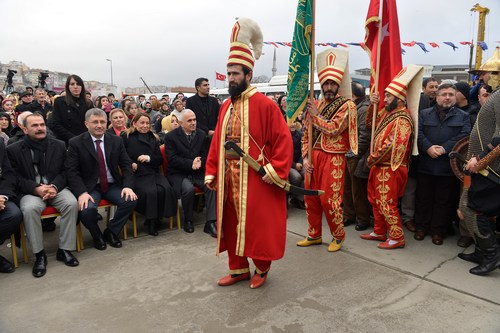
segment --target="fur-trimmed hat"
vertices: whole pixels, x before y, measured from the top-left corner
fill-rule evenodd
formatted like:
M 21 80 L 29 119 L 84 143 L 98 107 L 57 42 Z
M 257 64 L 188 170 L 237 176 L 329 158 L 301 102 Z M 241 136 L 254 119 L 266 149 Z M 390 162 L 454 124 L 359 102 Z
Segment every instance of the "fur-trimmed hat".
M 227 65 L 241 65 L 253 70 L 255 60 L 259 59 L 262 53 L 263 36 L 260 28 L 256 22 L 248 18 L 238 18 L 232 30 L 230 40 L 230 50 Z M 253 50 L 253 55 L 249 45 L 252 44 Z

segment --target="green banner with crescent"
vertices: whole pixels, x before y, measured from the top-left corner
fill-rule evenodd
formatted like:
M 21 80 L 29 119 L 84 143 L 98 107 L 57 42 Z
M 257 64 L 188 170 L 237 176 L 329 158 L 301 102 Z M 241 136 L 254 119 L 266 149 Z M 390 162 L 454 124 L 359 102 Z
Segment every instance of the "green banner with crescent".
M 313 17 L 312 16 L 312 0 L 299 0 L 298 4 L 293 37 L 292 47 L 289 60 L 288 79 L 287 116 L 288 122 L 293 123 L 301 111 L 303 111 L 308 100 L 309 82 L 310 50 Z

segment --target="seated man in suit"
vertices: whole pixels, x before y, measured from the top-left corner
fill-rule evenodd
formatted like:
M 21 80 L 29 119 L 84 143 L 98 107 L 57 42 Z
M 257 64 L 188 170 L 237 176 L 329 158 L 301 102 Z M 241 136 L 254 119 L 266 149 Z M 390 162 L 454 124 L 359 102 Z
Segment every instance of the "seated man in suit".
M 70 252 L 75 250 L 76 225 L 78 212 L 78 207 L 76 199 L 68 189 L 64 164 L 66 156 L 66 147 L 63 141 L 48 137 L 44 118 L 42 114 L 37 112 L 24 118 L 23 123 L 23 130 L 25 134 L 23 139 L 7 147 L 9 158 L 17 176 L 19 191 L 22 196 L 20 202 L 20 207 L 24 217 L 24 225 L 32 250 L 36 257 L 32 271 L 33 277 L 42 277 L 46 274 L 47 258 L 44 250 L 42 225 L 40 221 L 40 215 L 47 205 L 52 205 L 62 214 L 59 235 L 59 247 L 57 251 L 56 259 L 63 262 L 68 266 L 78 266 L 79 262 Z
M 182 205 L 185 219 L 184 224 L 184 230 L 189 233 L 194 232 L 193 219 L 193 206 L 195 194 L 195 185 L 204 191 L 207 212 L 206 223 L 204 228 L 204 232 L 209 233 L 213 238 L 217 236 L 215 223 L 216 219 L 215 204 L 215 192 L 208 189 L 204 183 L 204 177 L 206 157 L 208 150 L 208 140 L 206 132 L 196 128 L 196 116 L 193 111 L 189 109 L 184 109 L 181 114 L 182 121 L 180 127 L 166 134 L 165 139 L 165 150 L 168 163 L 167 177 L 172 185 L 178 197 L 181 197 Z
M 18 229 L 23 217 L 21 212 L 14 202 L 15 196 L 15 189 L 16 177 L 8 158 L 3 140 L 0 140 L 0 222 L 0 245 L 14 233 Z M 0 255 L 0 273 L 10 273 L 14 272 L 14 266 L 7 259 Z
M 106 133 L 107 116 L 102 109 L 92 108 L 85 113 L 85 125 L 89 131 L 70 139 L 66 164 L 69 188 L 78 199 L 79 215 L 81 221 L 89 230 L 93 238 L 95 247 L 99 250 L 105 250 L 107 241 L 111 247 L 120 248 L 122 244 L 117 236 L 121 231 L 137 203 L 137 197 L 132 188 L 134 182 L 131 162 L 120 137 Z M 108 228 L 102 233 L 97 223 L 98 219 L 97 211 L 99 202 L 103 198 L 118 206 L 114 216 L 109 223 Z

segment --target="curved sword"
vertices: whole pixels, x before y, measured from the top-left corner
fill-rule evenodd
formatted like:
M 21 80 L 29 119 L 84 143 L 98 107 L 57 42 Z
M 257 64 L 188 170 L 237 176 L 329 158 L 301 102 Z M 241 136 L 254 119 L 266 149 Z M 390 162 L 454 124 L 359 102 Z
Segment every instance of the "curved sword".
M 231 141 L 227 141 L 224 145 L 225 149 L 234 151 L 242 158 L 244 162 L 248 164 L 251 168 L 262 176 L 266 175 L 264 168 L 254 159 L 249 155 L 244 152 L 235 142 Z M 307 189 L 295 186 L 287 182 L 285 182 L 284 190 L 291 193 L 302 195 L 316 196 L 324 194 L 324 190 L 315 190 Z

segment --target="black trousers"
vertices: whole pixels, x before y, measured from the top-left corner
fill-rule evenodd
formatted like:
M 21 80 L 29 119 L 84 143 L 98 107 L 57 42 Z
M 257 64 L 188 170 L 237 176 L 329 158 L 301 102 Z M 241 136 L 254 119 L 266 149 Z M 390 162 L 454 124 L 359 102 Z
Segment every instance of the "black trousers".
M 0 244 L 3 244 L 5 240 L 9 238 L 12 234 L 19 230 L 19 227 L 23 217 L 22 213 L 16 204 L 11 201 L 7 201 L 5 204 L 5 209 L 0 211 Z
M 456 215 L 460 193 L 460 184 L 458 179 L 454 176 L 436 176 L 418 173 L 417 178 L 416 200 L 415 221 L 416 229 L 432 234 L 445 235 L 452 222 Z

